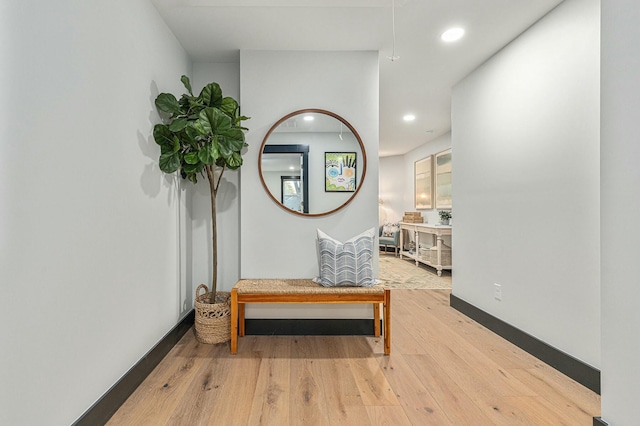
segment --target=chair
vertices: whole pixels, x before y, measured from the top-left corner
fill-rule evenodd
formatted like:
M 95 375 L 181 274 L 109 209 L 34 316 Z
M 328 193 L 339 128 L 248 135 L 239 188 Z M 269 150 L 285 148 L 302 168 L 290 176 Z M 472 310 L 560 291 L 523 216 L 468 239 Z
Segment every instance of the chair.
M 400 235 L 401 231 L 399 227 L 396 227 L 391 236 L 383 236 L 384 226 L 379 226 L 379 245 L 385 247 L 385 252 L 387 251 L 387 247 L 390 246 L 394 247 L 394 251 L 396 256 L 398 255 Z

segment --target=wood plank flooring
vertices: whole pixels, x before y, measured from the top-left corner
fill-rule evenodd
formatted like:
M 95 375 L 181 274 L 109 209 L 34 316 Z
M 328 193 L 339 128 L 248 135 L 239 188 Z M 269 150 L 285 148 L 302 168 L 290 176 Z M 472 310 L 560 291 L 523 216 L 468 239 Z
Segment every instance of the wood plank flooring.
M 360 336 L 248 336 L 239 339 L 238 355 L 230 355 L 229 344 L 204 345 L 197 342 L 189 331 L 112 418 L 107 425 L 306 425 L 475 425 L 591 425 L 593 417 L 600 414 L 600 397 L 461 314 L 449 307 L 449 290 L 392 290 L 392 351 L 390 356 L 383 356 L 383 338 Z

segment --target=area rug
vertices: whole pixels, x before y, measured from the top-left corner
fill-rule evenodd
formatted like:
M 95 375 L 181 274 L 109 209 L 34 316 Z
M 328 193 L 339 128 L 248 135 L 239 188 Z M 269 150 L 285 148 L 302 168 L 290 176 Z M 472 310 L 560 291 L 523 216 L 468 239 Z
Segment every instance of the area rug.
M 438 276 L 436 270 L 425 265 L 416 266 L 415 261 L 406 258 L 402 259 L 391 254 L 386 254 L 380 253 L 380 279 L 385 286 L 391 289 L 451 289 L 451 275 L 450 271 L 444 271 L 442 276 Z

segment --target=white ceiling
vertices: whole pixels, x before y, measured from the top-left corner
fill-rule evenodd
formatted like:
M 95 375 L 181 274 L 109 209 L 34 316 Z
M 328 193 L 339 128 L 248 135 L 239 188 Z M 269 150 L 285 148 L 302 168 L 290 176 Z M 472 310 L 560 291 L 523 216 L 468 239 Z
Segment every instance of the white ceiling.
M 470 72 L 560 3 L 563 0 L 395 0 L 395 54 L 399 59 L 392 61 L 387 59 L 393 52 L 392 0 L 152 0 L 168 25 L 195 62 L 222 62 L 239 61 L 239 49 L 280 50 L 376 50 L 380 52 L 380 156 L 403 154 L 450 131 L 450 100 L 452 87 Z M 463 26 L 467 33 L 461 41 L 451 44 L 441 42 L 438 35 L 451 26 Z M 417 116 L 415 121 L 406 124 L 401 117 L 409 112 Z

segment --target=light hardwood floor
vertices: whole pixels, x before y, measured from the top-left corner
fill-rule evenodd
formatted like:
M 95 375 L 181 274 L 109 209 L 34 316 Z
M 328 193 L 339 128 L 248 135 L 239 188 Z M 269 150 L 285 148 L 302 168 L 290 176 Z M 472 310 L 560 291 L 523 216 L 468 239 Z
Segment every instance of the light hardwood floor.
M 600 397 L 449 307 L 449 290 L 392 290 L 392 351 L 390 356 L 383 356 L 382 338 L 359 336 L 247 336 L 239 339 L 238 355 L 229 355 L 229 344 L 211 345 L 198 344 L 190 330 L 110 420 L 110 425 L 394 425 L 592 425 L 592 417 L 600 414 Z

